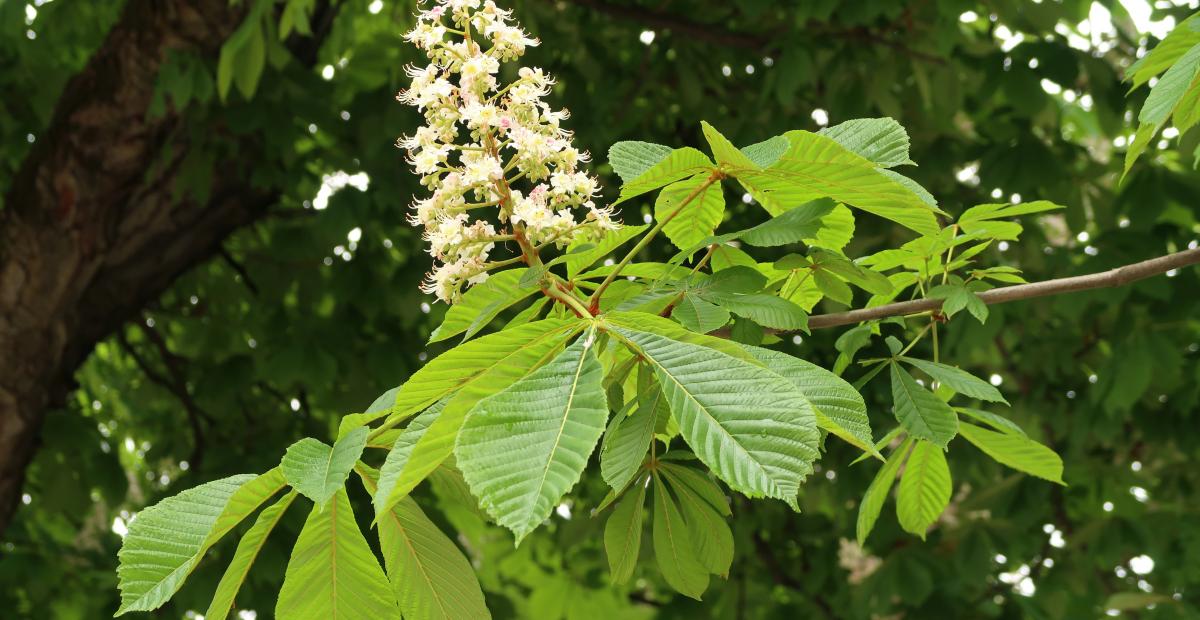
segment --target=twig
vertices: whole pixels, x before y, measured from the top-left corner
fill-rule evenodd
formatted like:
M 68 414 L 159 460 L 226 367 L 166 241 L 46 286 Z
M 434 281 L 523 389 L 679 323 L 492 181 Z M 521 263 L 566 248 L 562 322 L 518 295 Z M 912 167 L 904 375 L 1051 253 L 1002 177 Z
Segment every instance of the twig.
M 259 296 L 259 290 L 253 279 L 251 278 L 244 265 L 239 262 L 230 254 L 226 248 L 222 246 L 219 250 L 221 256 L 231 268 L 235 270 L 242 280 L 245 285 L 255 296 Z
M 985 303 L 990 305 L 1080 291 L 1123 286 L 1176 269 L 1200 263 L 1200 247 L 1115 268 L 1104 272 L 1025 284 L 1002 287 L 978 293 L 978 297 Z M 809 316 L 808 329 L 821 329 L 853 324 L 896 316 L 909 315 L 939 309 L 945 300 L 926 298 L 843 312 Z
M 169 377 L 152 369 L 148 361 L 138 354 L 123 332 L 118 332 L 118 339 L 125 351 L 134 359 L 135 363 L 151 381 L 172 393 L 182 404 L 186 413 L 193 437 L 193 450 L 188 459 L 192 466 L 198 469 L 203 459 L 206 443 L 205 434 L 201 420 L 207 420 L 212 423 L 212 418 L 197 405 L 189 389 L 181 365 L 182 359 L 170 351 L 165 341 L 157 331 L 145 324 L 144 320 L 137 323 L 144 334 L 158 350 Z

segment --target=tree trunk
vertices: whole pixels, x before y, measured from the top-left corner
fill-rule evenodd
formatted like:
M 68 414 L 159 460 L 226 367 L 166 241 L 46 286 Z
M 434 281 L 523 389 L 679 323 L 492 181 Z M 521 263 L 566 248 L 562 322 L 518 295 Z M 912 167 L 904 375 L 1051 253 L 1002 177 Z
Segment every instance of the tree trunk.
M 38 447 L 40 431 L 48 409 L 61 406 L 74 385 L 73 375 L 97 342 L 114 332 L 162 293 L 177 276 L 216 253 L 226 236 L 261 217 L 279 194 L 251 186 L 244 169 L 229 161 L 212 175 L 215 180 L 207 204 L 176 196 L 176 178 L 188 144 L 173 137 L 183 122 L 174 110 L 154 119 L 147 117 L 157 74 L 170 49 L 216 57 L 223 42 L 241 22 L 248 3 L 225 0 L 130 0 L 106 39 L 82 72 L 68 83 L 58 103 L 51 124 L 24 161 L 0 210 L 0 533 L 7 527 L 20 500 L 26 469 Z

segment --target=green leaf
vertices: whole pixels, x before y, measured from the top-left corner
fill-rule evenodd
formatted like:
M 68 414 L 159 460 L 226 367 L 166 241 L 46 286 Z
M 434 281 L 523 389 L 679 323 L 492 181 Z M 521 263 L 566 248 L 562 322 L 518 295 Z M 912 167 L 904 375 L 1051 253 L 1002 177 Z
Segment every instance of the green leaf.
M 1151 606 L 1176 602 L 1173 598 L 1168 595 L 1142 592 L 1120 592 L 1110 595 L 1104 604 L 1105 610 L 1132 611 L 1142 610 Z
M 774 164 L 790 147 L 790 143 L 785 136 L 777 136 L 770 139 L 744 147 L 740 150 L 754 165 L 760 168 L 765 168 Z
M 704 295 L 705 299 L 722 307 L 741 317 L 750 319 L 763 326 L 784 331 L 807 331 L 808 314 L 800 307 L 789 300 L 765 294 L 728 294 L 711 292 Z
M 784 353 L 758 347 L 744 346 L 747 350 L 773 372 L 783 377 L 796 385 L 813 406 L 818 425 L 860 449 L 877 456 L 865 403 L 861 395 L 846 381 L 819 366 Z
M 131 524 L 119 552 L 118 583 L 121 593 L 121 606 L 115 615 L 121 615 L 130 611 L 150 611 L 162 605 L 178 590 L 207 549 L 284 485 L 283 477 L 278 468 L 259 476 L 247 474 L 233 476 L 203 484 L 179 493 L 139 512 Z
M 459 301 L 448 309 L 442 323 L 430 336 L 430 343 L 441 341 L 465 332 L 464 339 L 468 339 L 486 326 L 502 311 L 539 291 L 536 287 L 520 288 L 517 284 L 528 270 L 524 268 L 503 271 L 491 276 L 488 280 L 467 290 Z
M 606 256 L 614 250 L 646 230 L 647 225 L 639 225 L 635 226 L 624 226 L 619 230 L 606 233 L 600 241 L 589 250 L 571 253 L 572 246 L 568 248 L 568 253 L 554 260 L 560 260 L 567 265 L 569 279 L 573 279 L 580 272 Z
M 440 399 L 464 386 L 472 384 L 491 370 L 509 363 L 511 358 L 531 348 L 536 348 L 546 340 L 555 340 L 577 325 L 577 320 L 545 319 L 492 334 L 461 344 L 430 361 L 412 375 L 400 388 L 388 418 L 389 422 L 395 422 L 425 409 Z
M 983 410 L 961 407 L 955 407 L 955 410 L 959 412 L 984 423 L 1002 432 L 1024 436 L 1025 432 L 1017 424 L 1005 417 Z
M 274 615 L 281 620 L 317 618 L 365 618 L 398 619 L 400 614 L 387 579 L 356 522 L 344 487 L 338 490 L 327 507 L 315 506 L 307 519 L 291 554 Z
M 403 616 L 407 618 L 434 618 L 444 620 L 470 620 L 491 618 L 483 594 L 472 566 L 459 548 L 431 521 L 411 498 L 404 497 L 389 512 L 378 520 L 380 544 L 388 574 Z
M 909 157 L 910 140 L 905 128 L 891 117 L 854 119 L 822 129 L 816 133 L 835 140 L 844 147 L 884 168 L 888 168 L 901 165 L 916 165 Z
M 1185 101 L 1184 98 L 1200 70 L 1200 43 L 1197 43 L 1170 66 L 1151 90 L 1138 117 L 1140 124 L 1133 140 L 1126 153 L 1124 173 L 1128 172 L 1145 147 L 1180 106 L 1195 106 L 1200 103 L 1196 101 L 1194 93 L 1191 101 Z
M 384 491 L 372 494 L 377 515 L 384 511 L 382 505 L 394 488 L 410 457 L 414 448 L 441 413 L 451 397 L 439 401 L 414 418 L 397 438 L 389 451 L 381 468 L 378 485 Z
M 547 320 L 495 333 L 464 344 L 438 358 L 414 375 L 405 386 L 411 384 L 421 373 L 439 360 L 453 359 L 472 367 L 472 373 L 446 391 L 456 391 L 426 430 L 416 441 L 407 457 L 389 467 L 387 461 L 381 470 L 379 484 L 380 490 L 375 501 L 376 519 L 410 491 L 453 452 L 455 442 L 469 411 L 481 400 L 506 388 L 550 360 L 567 340 L 586 324 L 579 320 Z M 474 353 L 450 356 L 456 351 Z M 456 373 L 455 369 L 444 369 L 446 374 Z
M 612 145 L 608 152 L 609 163 L 625 184 L 638 177 L 663 160 L 672 153 L 673 149 L 667 146 L 651 143 L 636 141 L 621 141 Z
M 699 561 L 709 572 L 727 578 L 734 554 L 734 540 L 729 526 L 722 514 L 689 485 L 674 477 L 672 471 L 664 467 L 662 473 L 677 498 L 683 514 L 686 528 L 689 533 Z
M 820 269 L 815 269 L 812 275 L 812 278 L 821 292 L 823 294 L 830 299 L 847 306 L 852 304 L 853 298 L 853 293 L 849 286 L 839 278 L 826 270 Z
M 367 427 L 357 427 L 335 442 L 333 447 L 312 438 L 302 439 L 288 448 L 281 462 L 281 469 L 289 484 L 299 492 L 313 501 L 318 507 L 322 507 L 345 483 L 347 477 L 365 448 L 368 432 Z
M 612 584 L 622 584 L 628 582 L 636 567 L 641 545 L 641 540 L 644 521 L 644 507 L 646 491 L 646 486 L 640 479 L 618 502 L 605 525 L 604 536 L 604 543 L 610 569 Z
M 655 383 L 652 370 L 647 365 L 638 365 L 638 391 L 636 405 L 631 415 L 613 420 L 612 432 L 605 435 L 600 454 L 600 466 L 603 479 L 615 490 L 620 491 L 632 480 L 641 466 L 653 437 L 655 427 L 660 414 L 669 415 L 669 410 L 662 392 Z
M 958 223 L 964 226 L 964 231 L 971 232 L 965 228 L 967 224 L 975 223 L 1036 213 L 1064 209 L 1065 207 L 1049 201 L 1041 200 L 1015 204 L 999 203 L 977 205 L 966 210 L 958 219 Z
M 656 220 L 663 221 L 678 211 L 677 215 L 664 225 L 662 231 L 679 249 L 686 249 L 711 236 L 716 228 L 721 223 L 725 209 L 725 202 L 722 189 L 719 183 L 711 183 L 680 210 L 680 204 L 708 181 L 706 175 L 698 175 L 691 178 L 671 184 L 660 192 L 655 203 L 654 216 Z
M 962 284 L 946 284 L 933 287 L 928 294 L 929 298 L 944 300 L 941 310 L 950 318 L 964 308 L 981 323 L 985 323 L 989 314 L 987 306 L 975 293 Z
M 919 536 L 924 540 L 928 529 L 937 519 L 948 504 L 952 493 L 952 486 L 949 468 L 942 448 L 925 441 L 918 441 L 907 461 L 897 494 L 897 517 L 903 529 Z
M 975 398 L 991 402 L 1007 403 L 1001 393 L 989 383 L 959 368 L 935 362 L 902 356 L 901 360 L 919 369 L 940 383 L 967 397 Z
M 770 220 L 739 233 L 736 237 L 749 244 L 758 247 L 775 247 L 799 242 L 820 235 L 823 219 L 834 210 L 836 203 L 827 199 L 817 199 L 800 205 L 774 217 Z
M 674 308 L 671 315 L 675 319 L 688 329 L 699 333 L 709 333 L 727 324 L 730 318 L 730 312 L 722 307 L 708 302 L 696 295 L 690 294 L 685 294 Z
M 619 197 L 614 206 L 634 197 L 670 184 L 679 180 L 709 171 L 713 168 L 712 162 L 701 152 L 689 146 L 673 151 L 635 177 L 624 182 Z
M 699 600 L 708 586 L 709 572 L 698 558 L 681 512 L 670 496 L 668 490 L 658 477 L 654 477 L 655 489 L 653 503 L 654 516 L 652 536 L 656 562 L 664 578 L 671 587 L 688 597 Z
M 1132 82 L 1131 90 L 1136 89 L 1177 62 L 1184 54 L 1200 42 L 1200 32 L 1195 29 L 1196 24 L 1200 24 L 1200 14 L 1195 14 L 1179 23 L 1162 41 L 1141 58 L 1128 67 L 1126 71 L 1126 78 Z
M 759 166 L 742 151 L 735 146 L 709 123 L 701 121 L 702 131 L 710 147 L 714 158 L 719 164 L 733 166 L 739 168 L 754 168 Z
M 204 615 L 205 619 L 224 620 L 232 609 L 234 600 L 250 569 L 270 534 L 297 495 L 297 491 L 291 491 L 274 504 L 261 512 L 254 524 L 242 537 L 231 560 L 215 590 L 212 601 Z
M 798 204 L 822 197 L 827 197 L 896 222 L 921 234 L 934 235 L 941 229 L 934 214 L 939 212 L 910 188 L 883 174 L 874 163 L 845 148 L 830 138 L 803 131 L 793 131 L 785 134 L 791 143 L 789 150 L 774 165 L 764 170 L 737 171 L 735 175 L 747 188 L 753 190 L 770 212 L 779 213 L 786 208 L 782 205 Z
M 244 98 L 248 100 L 253 97 L 265 66 L 266 53 L 264 30 L 256 23 L 243 47 L 239 51 L 237 60 L 234 66 L 234 72 L 233 81 Z
M 758 365 L 757 360 L 744 350 L 741 346 L 726 339 L 693 332 L 672 321 L 657 315 L 643 312 L 612 312 L 605 315 L 608 323 L 615 326 L 636 330 L 650 331 L 670 339 L 693 344 L 712 349 L 754 365 Z
M 882 508 L 893 485 L 898 471 L 908 455 L 909 449 L 913 442 L 911 438 L 905 440 L 890 456 L 870 484 L 864 496 L 859 508 L 856 527 L 856 535 L 859 546 L 864 545 L 878 518 Z
M 991 431 L 971 424 L 960 424 L 959 432 L 962 436 L 996 461 L 1012 468 L 1049 481 L 1066 486 L 1062 479 L 1063 465 L 1060 457 L 1051 449 L 1023 435 Z
M 508 387 L 481 401 L 471 410 L 459 435 L 455 451 L 458 467 L 484 508 L 497 522 L 513 531 L 518 543 L 548 517 L 566 492 L 578 481 L 597 442 L 604 431 L 608 410 L 602 383 L 603 370 L 593 348 L 595 332 L 588 332 L 549 363 Z
M 891 363 L 891 381 L 895 415 L 902 426 L 914 436 L 931 441 L 944 448 L 958 431 L 958 418 L 950 407 L 928 390 L 918 385 L 908 372 L 900 368 L 899 364 Z
M 701 460 L 732 488 L 749 496 L 767 496 L 783 500 L 794 508 L 799 487 L 817 456 L 818 433 L 812 407 L 804 396 L 793 384 L 762 367 L 699 345 L 672 340 L 660 334 L 616 327 L 612 331 L 652 365 L 683 436 Z

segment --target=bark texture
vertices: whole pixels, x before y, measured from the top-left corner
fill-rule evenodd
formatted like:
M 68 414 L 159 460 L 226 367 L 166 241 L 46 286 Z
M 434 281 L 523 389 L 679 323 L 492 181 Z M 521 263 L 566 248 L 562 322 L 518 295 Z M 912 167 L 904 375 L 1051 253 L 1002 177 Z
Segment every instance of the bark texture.
M 176 176 L 187 151 L 186 141 L 174 138 L 183 124 L 175 111 L 158 118 L 146 118 L 158 71 L 170 50 L 192 51 L 214 59 L 223 41 L 241 23 L 247 2 L 231 6 L 229 0 L 130 0 L 106 39 L 84 69 L 68 83 L 56 107 L 51 124 L 22 165 L 0 211 L 0 533 L 6 529 L 19 503 L 27 466 L 38 448 L 40 432 L 48 409 L 61 406 L 74 385 L 73 375 L 97 342 L 112 333 L 162 293 L 178 275 L 217 252 L 224 237 L 260 217 L 277 198 L 271 191 L 253 188 L 241 169 L 214 170 L 214 185 L 207 203 L 177 197 Z

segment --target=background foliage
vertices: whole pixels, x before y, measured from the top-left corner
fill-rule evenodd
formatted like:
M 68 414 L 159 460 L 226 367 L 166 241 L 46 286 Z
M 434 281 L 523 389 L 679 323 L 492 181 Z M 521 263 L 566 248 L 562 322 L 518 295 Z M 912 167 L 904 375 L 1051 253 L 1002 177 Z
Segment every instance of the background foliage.
M 423 345 L 445 311 L 414 288 L 429 262 L 404 217 L 416 184 L 391 141 L 419 120 L 392 99 L 415 52 L 397 40 L 412 18 L 410 2 L 343 0 L 311 69 L 277 44 L 279 15 L 311 3 L 256 3 L 265 12 L 223 61 L 175 55 L 158 76 L 161 107 L 182 110 L 195 150 L 179 193 L 205 193 L 214 167 L 241 134 L 263 135 L 265 150 L 247 177 L 284 193 L 272 217 L 227 239 L 222 258 L 195 268 L 117 335 L 101 344 L 80 371 L 73 402 L 52 414 L 25 487 L 26 500 L 0 542 L 0 605 L 21 617 L 100 617 L 117 609 L 114 566 L 125 519 L 140 508 L 202 482 L 271 467 L 299 436 L 334 437 L 339 415 L 359 410 L 450 344 Z M 1196 443 L 1188 432 L 1200 394 L 1200 282 L 1194 269 L 1125 288 L 994 307 L 984 326 L 961 314 L 945 329 L 942 356 L 999 383 L 1016 421 L 1064 456 L 1066 489 L 1004 469 L 984 456 L 955 455 L 952 507 L 922 544 L 901 531 L 892 511 L 885 510 L 862 557 L 844 545 L 855 533 L 856 503 L 878 468 L 850 463 L 856 451 L 832 442 L 822 470 L 802 488 L 800 516 L 778 503 L 734 501 L 732 523 L 737 551 L 727 579 L 713 579 L 702 604 L 672 593 L 654 570 L 637 569 L 628 587 L 611 588 L 600 520 L 587 517 L 607 490 L 598 476 L 585 476 L 573 505 L 514 549 L 509 535 L 451 501 L 458 490 L 435 480 L 415 494 L 441 529 L 458 531 L 496 617 L 731 617 L 1095 617 L 1112 605 L 1138 617 L 1185 618 L 1200 613 L 1200 519 L 1194 506 Z M 989 251 L 988 262 L 1018 266 L 1030 280 L 1097 271 L 1195 244 L 1200 177 L 1192 170 L 1197 131 L 1154 144 L 1118 186 L 1125 148 L 1147 90 L 1125 97 L 1124 68 L 1157 40 L 1139 31 L 1127 7 L 1148 8 L 1143 2 L 707 2 L 536 1 L 514 2 L 517 15 L 544 43 L 526 57 L 558 77 L 555 99 L 571 110 L 578 141 L 601 159 L 609 145 L 624 138 L 702 147 L 698 119 L 710 121 L 738 145 L 864 115 L 901 118 L 912 139 L 910 175 L 931 191 L 948 212 L 1014 195 L 1052 200 L 1068 209 L 1028 221 L 1021 243 Z M 0 83 L 10 95 L 0 105 L 0 184 L 5 186 L 48 120 L 62 84 L 84 64 L 122 8 L 120 2 L 18 4 L 0 3 Z M 304 524 L 299 512 L 286 515 L 238 598 L 239 607 L 273 610 L 290 545 Z M 205 609 L 234 545 L 219 545 L 162 613 L 167 618 Z M 866 254 L 909 238 L 892 223 L 863 217 L 850 252 Z M 788 352 L 833 368 L 838 329 L 794 341 Z M 873 416 L 891 403 L 887 382 L 876 381 L 865 392 Z M 748 207 L 727 210 L 731 231 L 758 222 Z M 1180 21 L 1195 9 L 1163 5 L 1149 16 Z M 649 199 L 622 204 L 627 223 L 650 211 Z M 599 167 L 615 199 L 616 175 Z

